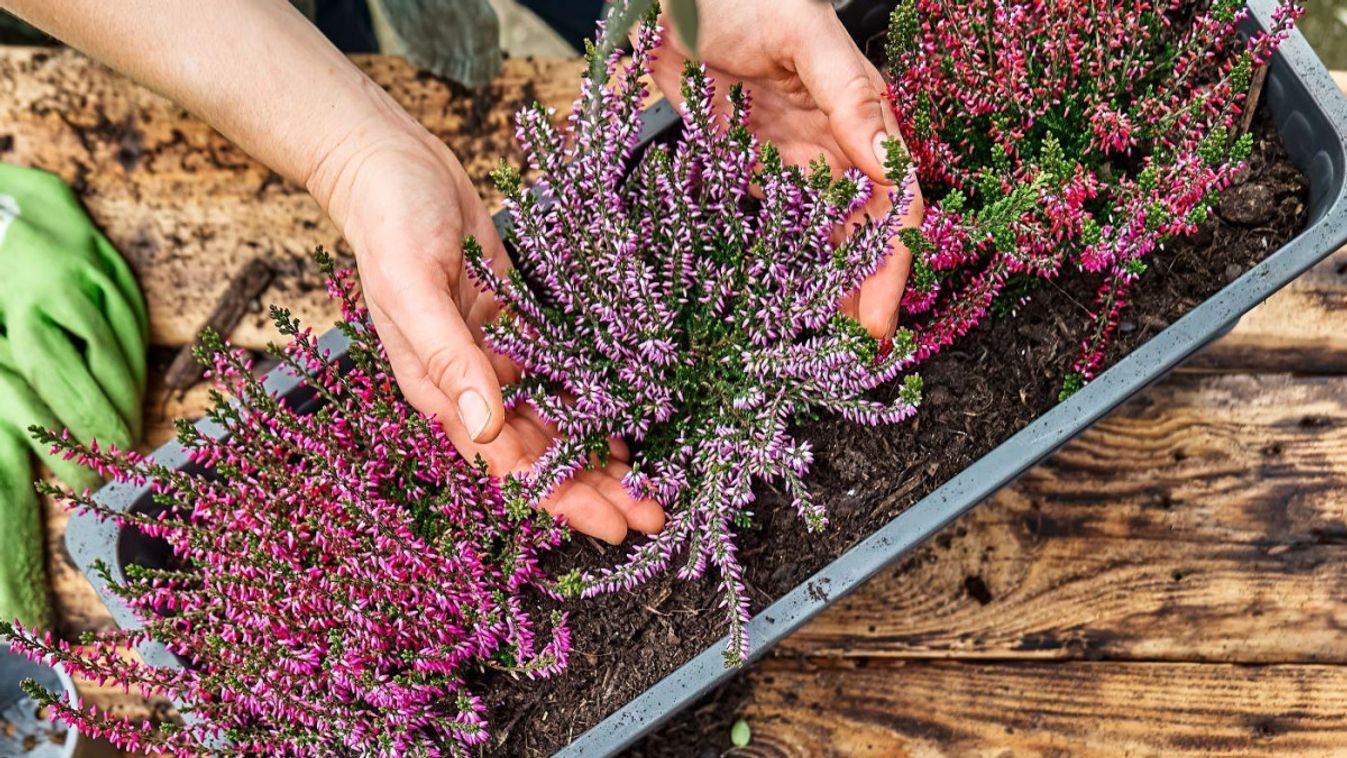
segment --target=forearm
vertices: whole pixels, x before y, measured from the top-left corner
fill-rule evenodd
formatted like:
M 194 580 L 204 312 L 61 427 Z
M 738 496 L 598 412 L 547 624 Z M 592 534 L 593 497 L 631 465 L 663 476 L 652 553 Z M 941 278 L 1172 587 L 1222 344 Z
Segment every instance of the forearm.
M 184 106 L 271 168 L 296 182 L 307 183 L 327 156 L 365 133 L 391 125 L 412 126 L 410 118 L 285 0 L 113 0 L 0 0 L 0 6 Z

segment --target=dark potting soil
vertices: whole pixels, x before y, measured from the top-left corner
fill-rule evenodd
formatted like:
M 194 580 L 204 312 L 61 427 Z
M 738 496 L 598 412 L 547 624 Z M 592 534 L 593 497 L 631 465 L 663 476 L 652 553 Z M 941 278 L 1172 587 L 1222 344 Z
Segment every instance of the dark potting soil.
M 808 483 L 818 502 L 826 506 L 831 521 L 823 532 L 810 535 L 786 499 L 769 487 L 757 487 L 756 524 L 738 537 L 755 614 L 1056 404 L 1061 382 L 1075 359 L 1098 279 L 1073 271 L 1038 289 L 1015 316 L 990 319 L 920 369 L 927 390 L 918 415 L 908 423 L 874 429 L 827 417 L 797 430 L 814 445 L 815 461 Z M 633 591 L 579 602 L 572 607 L 573 652 L 568 670 L 551 680 L 514 682 L 501 676 L 484 685 L 492 704 L 491 723 L 497 736 L 488 753 L 531 757 L 551 754 L 722 637 L 725 630 L 712 572 L 700 581 L 686 584 L 664 575 Z M 1255 122 L 1256 143 L 1249 170 L 1224 196 L 1218 211 L 1195 236 L 1171 242 L 1151 257 L 1149 270 L 1138 285 L 1107 356 L 1111 365 L 1284 244 L 1306 225 L 1308 180 L 1291 164 L 1269 117 L 1261 113 Z M 740 676 L 630 751 L 634 756 L 693 756 L 727 749 L 729 730 L 746 697 Z M 631 545 L 612 547 L 578 537 L 551 557 L 554 567 L 599 567 L 621 561 Z

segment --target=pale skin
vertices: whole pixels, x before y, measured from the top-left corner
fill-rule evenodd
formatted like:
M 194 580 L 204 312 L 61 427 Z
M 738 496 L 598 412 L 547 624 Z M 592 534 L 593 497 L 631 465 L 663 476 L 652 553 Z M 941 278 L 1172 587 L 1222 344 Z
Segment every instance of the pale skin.
M 495 316 L 494 302 L 477 291 L 463 270 L 461 241 L 474 235 L 497 266 L 509 265 L 489 214 L 456 157 L 360 71 L 285 0 L 115 0 L 0 0 L 1 7 L 184 106 L 274 171 L 306 187 L 340 229 L 355 253 L 367 304 L 382 337 L 400 389 L 417 410 L 434 415 L 464 456 L 480 455 L 496 475 L 522 471 L 547 448 L 555 433 L 531 411 L 504 411 L 500 386 L 517 378 L 517 367 L 481 345 L 481 326 Z M 802 164 L 823 154 L 835 170 L 853 167 L 886 184 L 877 142 L 898 129 L 883 100 L 881 77 L 850 40 L 829 4 L 813 0 L 700 0 L 700 54 L 720 86 L 742 80 L 754 97 L 754 128 L 781 149 L 784 159 Z M 664 512 L 654 501 L 632 499 L 621 484 L 631 453 L 621 441 L 614 441 L 608 463 L 561 486 L 543 506 L 566 517 L 573 529 L 616 544 L 630 532 L 654 533 L 664 526 Z M 886 264 L 842 308 L 878 337 L 892 336 L 911 255 L 897 242 Z M 686 47 L 673 35 L 658 56 L 654 77 L 661 90 L 676 98 Z M 877 214 L 886 208 L 882 191 L 866 211 Z M 917 201 L 905 221 L 919 224 L 922 208 Z

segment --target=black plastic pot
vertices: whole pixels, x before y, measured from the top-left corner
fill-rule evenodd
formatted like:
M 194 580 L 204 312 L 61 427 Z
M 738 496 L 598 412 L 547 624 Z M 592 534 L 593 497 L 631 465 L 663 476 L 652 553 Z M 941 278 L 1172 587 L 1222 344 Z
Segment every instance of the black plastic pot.
M 1217 337 L 1227 332 L 1246 312 L 1347 242 L 1347 101 L 1298 31 L 1284 44 L 1274 59 L 1262 96 L 1291 157 L 1310 179 L 1309 224 L 1296 238 L 1117 363 L 1068 400 L 1052 409 L 751 619 L 748 629 L 757 657 L 822 610 L 908 552 Z M 727 642 L 719 640 L 557 753 L 563 756 L 598 756 L 615 754 L 736 673 L 725 668 L 721 654 Z M 97 559 L 108 564 L 117 578 L 128 563 L 158 564 L 164 560 L 164 546 L 90 517 L 75 517 L 67 527 L 67 547 L 86 575 Z M 148 488 L 111 485 L 97 493 L 101 503 L 118 510 L 152 509 Z M 676 135 L 677 115 L 663 101 L 644 113 L 643 138 L 647 143 Z M 854 20 L 858 38 L 869 39 L 879 3 L 853 0 L 840 6 L 844 18 Z M 296 379 L 274 371 L 268 382 L 295 403 L 310 400 L 310 394 Z M 122 627 L 139 626 L 139 622 L 94 580 L 95 587 Z M 156 460 L 170 466 L 187 465 L 182 448 L 172 442 L 155 452 Z M 175 657 L 153 644 L 142 651 L 150 664 L 177 665 Z M 1265 23 L 1274 0 L 1251 0 L 1256 22 Z M 341 354 L 346 340 L 333 331 L 322 337 L 323 346 Z M 219 430 L 204 420 L 197 427 L 212 434 Z

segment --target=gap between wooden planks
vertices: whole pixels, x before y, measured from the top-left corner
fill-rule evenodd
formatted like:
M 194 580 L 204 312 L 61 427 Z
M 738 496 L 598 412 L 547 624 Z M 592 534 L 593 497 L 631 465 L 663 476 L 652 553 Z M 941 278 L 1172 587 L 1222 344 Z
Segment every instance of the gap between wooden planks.
M 804 665 L 772 659 L 750 672 L 754 695 L 745 715 L 753 726 L 753 742 L 747 749 L 729 751 L 733 756 L 783 756 L 893 758 L 900 756 L 1011 756 L 1342 755 L 1347 739 L 1342 693 L 1347 689 L 1347 668 L 1339 666 L 1244 666 L 1189 664 L 1105 663 L 1049 664 L 1033 662 L 880 661 L 866 667 L 851 661 Z
M 1347 253 L 1340 252 L 1247 316 L 1237 329 L 1189 364 L 1215 375 L 1176 375 L 1115 414 L 887 574 L 796 635 L 750 678 L 754 694 L 747 711 L 757 735 L 753 752 L 790 755 L 1012 752 L 1258 752 L 1293 748 L 1322 753 L 1347 744 L 1347 731 L 1331 712 L 1347 695 L 1340 665 L 1347 654 L 1347 570 L 1343 558 L 1347 411 L 1344 378 L 1263 372 L 1342 373 L 1347 365 Z M 0 49 L 0 144 L 11 145 L 0 160 L 41 165 L 75 183 L 95 219 L 136 265 L 151 302 L 154 345 L 171 349 L 190 338 L 234 270 L 257 254 L 276 262 L 282 276 L 262 301 L 282 301 L 311 324 L 333 319 L 304 256 L 314 243 L 341 246 L 314 204 L 179 110 L 72 53 Z M 493 102 L 466 110 L 453 107 L 450 88 L 395 59 L 369 57 L 360 63 L 413 113 L 459 150 L 470 171 L 480 179 L 498 156 L 463 152 L 487 132 L 508 130 L 506 102 L 531 86 L 543 102 L 564 108 L 573 88 L 576 61 L 511 61 Z M 66 633 L 108 627 L 110 619 L 60 546 L 64 515 L 47 506 L 54 586 Z M 147 445 L 171 437 L 171 417 L 201 413 L 203 392 L 172 400 L 156 386 L 148 403 Z M 128 715 L 145 715 L 152 706 L 116 691 L 89 687 L 90 700 Z M 240 344 L 258 347 L 273 336 L 259 312 L 233 335 Z

